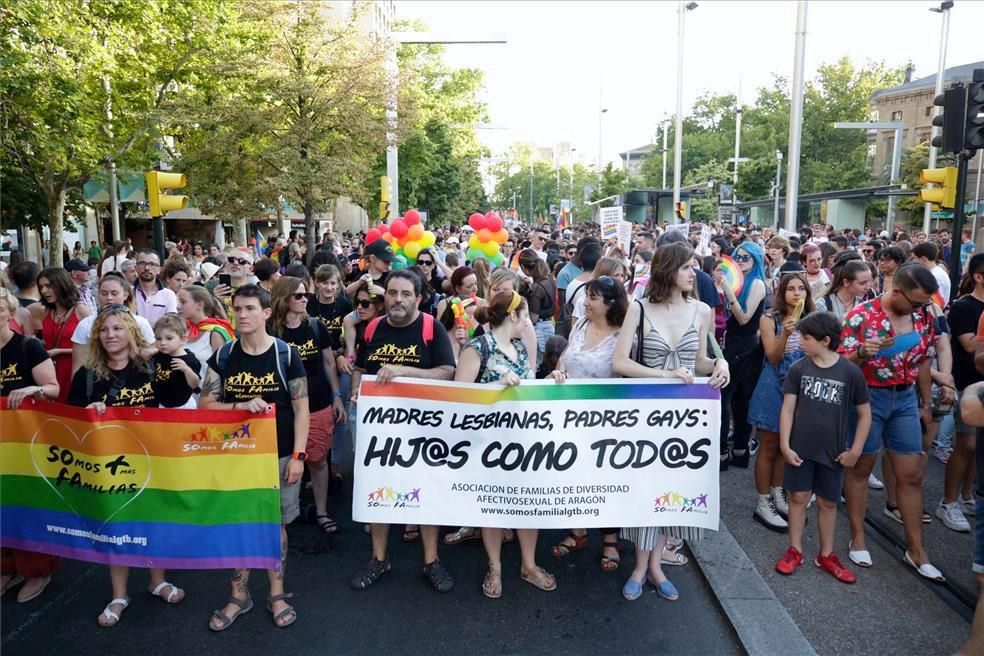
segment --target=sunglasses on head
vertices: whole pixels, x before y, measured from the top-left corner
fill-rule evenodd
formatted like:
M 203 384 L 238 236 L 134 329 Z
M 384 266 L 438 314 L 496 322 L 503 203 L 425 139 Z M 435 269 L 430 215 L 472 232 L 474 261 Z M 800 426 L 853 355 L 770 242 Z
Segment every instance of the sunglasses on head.
M 600 284 L 604 288 L 608 291 L 612 291 L 617 287 L 618 283 L 613 277 L 605 275 L 600 277 L 597 279 Z
M 129 314 L 130 311 L 128 306 L 121 304 L 106 304 L 99 308 L 98 314 L 111 313 L 115 313 L 120 312 Z
M 752 256 L 747 254 L 734 254 L 733 259 L 737 262 L 747 262 L 752 260 Z
M 234 263 L 236 263 L 240 265 L 246 265 L 251 263 L 250 260 L 243 258 L 229 258 L 229 262 Z
M 373 306 L 373 302 L 368 299 L 362 299 L 357 301 L 357 304 L 360 308 L 367 309 Z

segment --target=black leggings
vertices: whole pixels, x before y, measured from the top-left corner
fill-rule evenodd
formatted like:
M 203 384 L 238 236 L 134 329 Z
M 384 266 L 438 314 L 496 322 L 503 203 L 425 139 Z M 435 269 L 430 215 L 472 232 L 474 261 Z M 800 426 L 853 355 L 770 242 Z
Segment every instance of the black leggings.
M 727 440 L 732 417 L 734 425 L 733 436 L 733 449 L 742 451 L 747 449 L 751 430 L 748 419 L 750 401 L 762 370 L 763 351 L 760 345 L 748 349 L 750 343 L 738 344 L 737 353 L 729 353 L 729 349 L 725 348 L 725 357 L 729 364 L 730 382 L 722 391 L 721 404 L 720 453 L 728 454 Z

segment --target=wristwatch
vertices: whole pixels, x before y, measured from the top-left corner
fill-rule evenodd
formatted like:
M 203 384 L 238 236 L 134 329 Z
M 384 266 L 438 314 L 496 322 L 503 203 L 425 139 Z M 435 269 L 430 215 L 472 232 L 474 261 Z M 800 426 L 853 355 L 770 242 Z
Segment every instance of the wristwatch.
M 303 451 L 298 451 L 293 453 L 293 459 L 303 462 L 307 460 L 307 454 Z
M 43 386 L 39 385 L 38 384 L 36 392 L 32 395 L 36 398 L 44 398 L 44 391 Z

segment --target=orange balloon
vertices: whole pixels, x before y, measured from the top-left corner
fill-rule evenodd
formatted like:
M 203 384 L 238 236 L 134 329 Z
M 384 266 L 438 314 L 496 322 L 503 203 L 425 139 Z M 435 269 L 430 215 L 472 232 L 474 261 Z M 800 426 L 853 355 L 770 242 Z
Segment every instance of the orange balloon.
M 408 237 L 404 235 L 404 237 L 398 239 L 398 244 L 400 248 L 402 248 L 410 241 Z
M 507 241 L 509 237 L 509 232 L 503 228 L 493 234 L 493 240 L 501 245 Z
M 481 243 L 485 243 L 489 241 L 492 237 L 492 233 L 486 228 L 481 228 L 477 233 L 478 238 Z
M 412 225 L 408 228 L 407 237 L 410 241 L 416 241 L 420 240 L 423 236 L 425 229 L 421 224 L 417 223 L 417 224 Z

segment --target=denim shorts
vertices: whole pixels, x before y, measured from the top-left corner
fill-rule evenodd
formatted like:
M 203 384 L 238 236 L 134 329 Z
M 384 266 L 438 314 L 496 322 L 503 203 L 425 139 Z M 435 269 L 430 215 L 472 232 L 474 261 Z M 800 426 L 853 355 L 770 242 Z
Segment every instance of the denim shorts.
M 917 393 L 914 384 L 903 390 L 896 390 L 892 388 L 870 388 L 870 400 L 872 419 L 872 425 L 863 449 L 863 454 L 873 454 L 884 448 L 891 452 L 902 455 L 918 455 L 923 453 L 921 424 L 919 418 Z
M 973 571 L 978 574 L 984 574 L 984 497 L 978 494 L 976 497 L 976 503 L 975 507 L 976 513 L 975 540 L 973 563 Z

